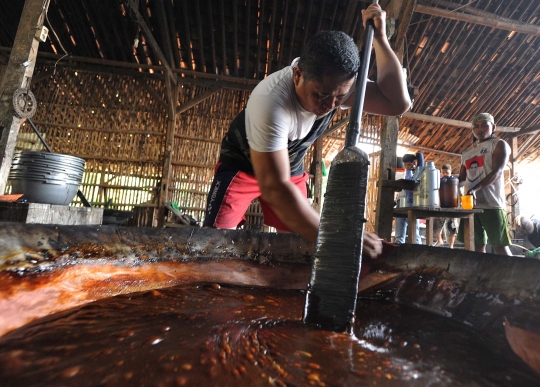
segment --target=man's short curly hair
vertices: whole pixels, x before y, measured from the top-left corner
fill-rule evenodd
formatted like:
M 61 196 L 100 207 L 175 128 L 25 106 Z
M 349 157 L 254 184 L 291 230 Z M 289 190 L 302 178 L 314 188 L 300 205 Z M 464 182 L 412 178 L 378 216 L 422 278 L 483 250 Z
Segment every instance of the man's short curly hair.
M 360 58 L 358 49 L 352 38 L 343 32 L 339 31 L 318 31 L 308 42 L 302 51 L 298 65 L 301 70 L 303 75 L 306 80 L 320 80 L 327 75 L 336 76 L 341 76 L 348 79 L 355 75 L 360 65 Z

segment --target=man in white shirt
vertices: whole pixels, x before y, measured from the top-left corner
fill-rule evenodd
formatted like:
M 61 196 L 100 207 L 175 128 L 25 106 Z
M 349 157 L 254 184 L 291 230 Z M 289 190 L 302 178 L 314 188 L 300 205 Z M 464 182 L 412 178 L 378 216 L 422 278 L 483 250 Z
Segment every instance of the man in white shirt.
M 263 211 L 265 224 L 272 226 L 279 230 L 296 232 L 311 241 L 316 241 L 320 217 L 306 199 L 306 182 L 308 177 L 303 168 L 303 157 L 311 145 L 330 123 L 338 107 L 350 107 L 354 99 L 354 85 L 360 62 L 357 48 L 352 38 L 339 31 L 321 31 L 312 37 L 304 48 L 300 57 L 289 66 L 267 77 L 254 90 L 245 109 L 236 117 L 222 143 L 222 148 L 213 183 L 208 196 L 205 227 L 236 228 L 243 220 L 244 213 L 253 199 L 259 198 Z M 401 66 L 390 46 L 385 33 L 385 13 L 377 3 L 362 11 L 364 24 L 371 19 L 375 27 L 374 45 L 377 68 L 377 82 L 368 82 L 364 107 L 366 112 L 384 115 L 399 115 L 408 110 L 411 104 Z M 364 252 L 372 256 L 380 254 L 382 247 L 380 240 L 375 234 L 365 233 Z
M 488 239 L 496 254 L 507 255 L 512 255 L 509 247 L 511 240 L 508 231 L 508 222 L 505 210 L 506 206 L 505 202 L 503 172 L 505 166 L 508 161 L 510 153 L 510 147 L 504 140 L 495 138 L 494 134 L 496 127 L 494 117 L 489 113 L 478 113 L 472 120 L 472 131 L 475 145 L 463 152 L 459 177 L 460 185 L 464 187 L 464 192 L 475 197 L 475 208 L 482 208 L 483 213 L 474 213 L 475 251 L 485 253 Z M 464 242 L 464 231 L 463 224 L 460 224 L 458 240 Z

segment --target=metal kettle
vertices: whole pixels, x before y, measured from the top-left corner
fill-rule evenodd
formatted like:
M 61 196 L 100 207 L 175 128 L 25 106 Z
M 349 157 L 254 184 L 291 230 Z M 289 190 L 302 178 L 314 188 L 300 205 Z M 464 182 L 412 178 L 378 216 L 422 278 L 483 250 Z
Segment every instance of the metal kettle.
M 440 190 L 440 170 L 435 168 L 434 162 L 426 162 L 425 166 L 420 176 L 418 176 L 420 183 L 416 189 L 418 192 L 418 205 L 424 207 L 440 207 L 439 188 Z

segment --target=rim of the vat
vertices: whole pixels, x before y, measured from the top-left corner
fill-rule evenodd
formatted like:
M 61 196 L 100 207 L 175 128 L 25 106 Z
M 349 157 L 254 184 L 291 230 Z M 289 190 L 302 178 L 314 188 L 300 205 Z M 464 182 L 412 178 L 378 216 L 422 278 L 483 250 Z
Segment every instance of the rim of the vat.
M 66 168 L 75 169 L 84 171 L 84 164 L 80 163 L 75 163 L 45 160 L 31 161 L 18 159 L 13 161 L 11 164 L 11 168 L 53 168 L 51 169 Z
M 15 168 L 11 167 L 9 174 L 19 175 L 34 174 L 60 175 L 80 177 L 84 176 L 84 170 L 71 169 L 67 168 L 61 169 L 54 169 L 38 167 L 33 168 L 29 168 L 25 167 L 19 168 L 20 167 Z
M 8 181 L 9 180 L 13 182 L 18 181 L 22 182 L 35 183 L 39 183 L 53 185 L 74 185 L 79 186 L 82 182 L 78 180 L 67 179 L 63 179 L 41 178 L 20 178 L 14 177 L 16 178 L 9 177 Z
M 84 168 L 85 162 L 84 160 L 80 161 L 76 161 L 68 159 L 62 160 L 64 159 L 49 159 L 30 157 L 26 158 L 16 157 L 12 161 L 12 165 L 33 165 L 37 164 L 41 165 L 44 164 L 59 165 L 64 166 L 66 165 L 80 168 Z
M 54 178 L 64 178 L 79 179 L 83 177 L 84 173 L 73 172 L 73 173 L 68 172 L 45 170 L 12 170 L 9 172 L 9 176 L 16 176 L 20 177 L 25 176 L 42 176 Z
M 42 170 L 54 172 L 63 170 L 68 171 L 75 171 L 78 173 L 84 173 L 84 167 L 67 165 L 62 165 L 58 164 L 57 166 L 52 167 L 46 164 L 40 165 L 42 164 L 11 164 L 11 170 Z
M 58 160 L 65 160 L 63 159 L 72 160 L 75 162 L 87 162 L 83 159 L 75 156 L 69 155 L 50 152 L 28 151 L 19 151 L 15 153 L 14 157 L 21 157 L 25 158 L 32 157 L 47 159 Z

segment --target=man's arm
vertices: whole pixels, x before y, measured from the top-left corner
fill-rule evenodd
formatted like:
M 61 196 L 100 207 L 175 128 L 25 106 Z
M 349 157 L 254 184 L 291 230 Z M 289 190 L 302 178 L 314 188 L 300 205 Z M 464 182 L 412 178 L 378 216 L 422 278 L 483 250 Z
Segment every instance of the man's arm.
M 303 236 L 312 242 L 316 241 L 320 219 L 319 215 L 310 205 L 302 193 L 290 180 L 290 170 L 288 154 L 286 149 L 281 150 L 274 152 L 258 152 L 251 149 L 251 158 L 256 177 L 260 187 L 263 199 L 270 205 L 280 220 L 293 231 Z
M 467 194 L 473 194 L 477 191 L 491 184 L 501 177 L 505 166 L 508 161 L 510 152 L 510 148 L 508 144 L 504 141 L 499 141 L 492 156 L 492 164 L 493 170 L 482 179 L 475 187 L 471 188 Z
M 258 152 L 251 149 L 251 160 L 260 189 L 262 198 L 271 206 L 278 218 L 294 232 L 299 234 L 312 242 L 316 242 L 320 218 L 319 214 L 311 207 L 306 199 L 296 186 L 290 180 L 290 169 L 287 149 L 274 152 Z M 363 253 L 371 258 L 375 258 L 382 253 L 382 246 L 381 239 L 375 233 L 364 232 Z
M 385 25 L 386 13 L 382 10 L 378 4 L 372 4 L 367 9 L 362 11 L 364 26 L 367 20 L 373 19 L 375 28 L 374 38 L 373 43 L 377 68 L 377 78 L 376 82 L 368 82 L 366 89 L 366 95 L 363 109 L 367 112 L 381 115 L 396 116 L 405 113 L 411 106 L 411 101 L 408 92 L 405 77 L 400 62 L 391 48 L 386 36 L 386 29 Z M 350 107 L 354 100 L 354 92 L 343 105 Z

